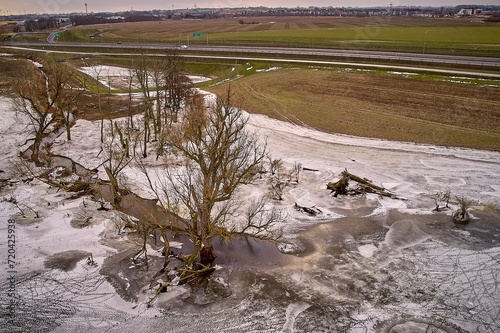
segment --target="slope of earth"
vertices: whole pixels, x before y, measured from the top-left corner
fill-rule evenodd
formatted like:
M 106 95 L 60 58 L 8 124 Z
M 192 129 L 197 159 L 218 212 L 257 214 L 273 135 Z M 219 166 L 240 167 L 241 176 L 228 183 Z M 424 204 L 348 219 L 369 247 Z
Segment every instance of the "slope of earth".
M 339 133 L 359 136 L 451 146 L 457 146 L 500 151 L 500 88 L 489 86 L 427 80 L 412 78 L 410 73 L 406 77 L 391 75 L 378 75 L 366 72 L 358 73 L 349 73 L 323 68 L 297 69 L 285 69 L 273 68 L 269 71 L 264 71 L 225 83 L 207 88 L 212 92 L 224 95 L 229 84 L 234 95 L 234 103 L 239 107 L 252 113 L 265 114 L 277 119 L 290 121 L 296 124 L 307 126 L 329 133 Z

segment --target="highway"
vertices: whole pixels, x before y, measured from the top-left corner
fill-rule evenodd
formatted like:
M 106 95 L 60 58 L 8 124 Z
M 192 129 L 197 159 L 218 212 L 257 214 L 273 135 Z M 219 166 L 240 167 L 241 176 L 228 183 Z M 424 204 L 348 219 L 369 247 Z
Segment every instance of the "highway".
M 496 79 L 500 79 L 500 72 L 480 72 L 468 70 L 458 70 L 439 68 L 435 68 L 412 66 L 406 66 L 394 64 L 390 65 L 384 64 L 371 64 L 359 62 L 347 62 L 331 61 L 294 59 L 255 57 L 231 56 L 201 55 L 180 55 L 187 58 L 225 59 L 229 60 L 252 61 L 262 61 L 282 63 L 299 63 L 330 66 L 357 67 L 372 68 L 386 70 L 400 70 L 412 72 L 425 72 L 449 75 L 463 75 Z M 85 57 L 94 55 L 117 56 L 138 56 L 143 55 L 138 53 L 122 53 L 116 52 L 112 53 L 106 52 L 95 52 L 91 51 L 87 52 L 75 51 L 41 50 L 40 49 L 17 46 L 5 46 L 8 48 L 37 52 L 56 53 L 78 55 Z M 166 53 L 148 53 L 149 56 L 166 56 Z
M 344 50 L 303 48 L 287 48 L 253 47 L 236 47 L 214 46 L 202 46 L 194 45 L 187 48 L 194 51 L 206 51 L 224 53 L 234 53 L 283 56 L 289 55 L 305 57 L 324 57 L 346 61 L 358 61 L 359 59 L 368 60 L 379 62 L 389 62 L 393 61 L 398 62 L 425 63 L 440 64 L 468 65 L 472 66 L 491 67 L 500 69 L 500 58 L 474 57 L 445 55 L 425 54 L 403 53 L 376 51 Z
M 318 57 L 348 62 L 353 61 L 408 63 L 416 64 L 479 67 L 483 67 L 491 69 L 500 69 L 500 58 L 496 57 L 483 57 L 410 53 L 378 51 L 345 50 L 329 49 L 305 48 L 263 47 L 227 46 L 196 45 L 190 45 L 182 51 L 219 53 L 223 55 L 232 55 L 240 53 L 245 56 L 271 57 L 281 57 L 286 58 L 291 55 L 294 58 L 307 58 Z M 141 49 L 146 50 L 179 49 L 179 45 L 166 44 L 98 43 L 54 42 L 54 32 L 47 38 L 50 45 L 85 48 L 100 49 Z M 33 47 L 47 46 L 47 43 L 14 43 L 10 42 L 6 45 L 30 46 Z

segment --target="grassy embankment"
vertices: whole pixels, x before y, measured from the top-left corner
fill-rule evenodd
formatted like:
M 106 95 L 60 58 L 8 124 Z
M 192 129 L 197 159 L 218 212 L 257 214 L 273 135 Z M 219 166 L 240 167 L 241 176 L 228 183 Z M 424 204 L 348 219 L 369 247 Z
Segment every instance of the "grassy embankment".
M 55 41 L 62 42 L 86 42 L 90 40 L 97 42 L 101 41 L 101 38 L 92 38 L 89 36 L 93 36 L 98 33 L 102 31 L 102 30 L 91 28 L 79 28 L 77 29 L 71 29 L 60 32 L 60 36 L 55 38 Z
M 83 66 L 82 62 L 77 60 L 60 63 L 56 62 L 61 58 L 55 58 L 45 55 L 38 55 L 49 67 L 56 66 L 60 66 L 71 73 L 68 84 L 79 89 L 85 87 L 86 91 L 79 95 L 76 103 L 78 106 L 78 117 L 89 120 L 98 120 L 102 118 L 111 119 L 128 116 L 131 112 L 135 113 L 139 112 L 138 107 L 136 102 L 129 104 L 128 98 L 114 94 L 124 92 L 120 90 L 109 90 L 107 86 L 97 81 L 93 78 L 77 70 L 76 67 Z M 20 81 L 26 80 L 31 81 L 36 72 L 33 65 L 27 60 L 23 58 L 9 57 L 0 57 L 0 95 L 8 97 L 15 97 L 15 85 Z M 106 80 L 105 74 L 101 72 L 101 79 Z M 99 99 L 97 92 L 101 94 Z M 99 63 L 95 61 L 94 64 Z
M 32 70 L 27 64 L 27 62 L 18 60 L 14 57 L 2 56 L 4 57 L 0 57 L 0 95 L 11 97 L 13 96 L 13 89 L 17 83 L 19 79 L 24 78 L 31 79 L 33 76 Z
M 394 140 L 492 150 L 500 150 L 500 88 L 424 79 L 400 77 L 378 73 L 346 73 L 329 69 L 298 69 L 284 69 L 250 75 L 231 82 L 231 90 L 234 95 L 233 104 L 252 113 L 266 114 L 272 117 L 289 121 L 301 125 L 305 124 L 321 131 Z M 224 94 L 229 84 L 227 83 L 205 88 L 217 94 Z

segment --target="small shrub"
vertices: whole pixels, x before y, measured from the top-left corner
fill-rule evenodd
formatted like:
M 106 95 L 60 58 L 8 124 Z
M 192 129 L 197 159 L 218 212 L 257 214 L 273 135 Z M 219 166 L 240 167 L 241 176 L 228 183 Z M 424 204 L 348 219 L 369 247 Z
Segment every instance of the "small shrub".
M 473 217 L 471 213 L 469 212 L 469 208 L 474 204 L 474 200 L 469 199 L 464 196 L 457 196 L 456 199 L 458 203 L 459 207 L 454 213 L 452 217 L 455 223 L 464 224 L 468 223 Z

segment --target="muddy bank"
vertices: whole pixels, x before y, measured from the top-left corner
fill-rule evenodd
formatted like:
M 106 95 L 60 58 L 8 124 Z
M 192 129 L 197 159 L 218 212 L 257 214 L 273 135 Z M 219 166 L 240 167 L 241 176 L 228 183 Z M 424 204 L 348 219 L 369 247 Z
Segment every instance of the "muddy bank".
M 52 269 L 58 269 L 64 271 L 69 271 L 73 270 L 76 266 L 78 262 L 84 259 L 90 258 L 91 254 L 90 252 L 74 250 L 70 250 L 72 251 L 67 251 L 61 252 L 54 254 L 46 259 L 44 263 L 45 268 Z

